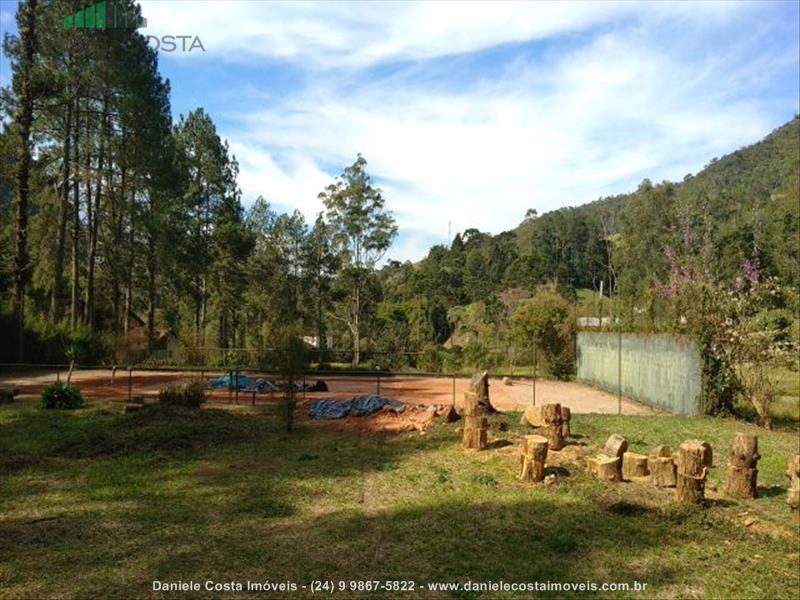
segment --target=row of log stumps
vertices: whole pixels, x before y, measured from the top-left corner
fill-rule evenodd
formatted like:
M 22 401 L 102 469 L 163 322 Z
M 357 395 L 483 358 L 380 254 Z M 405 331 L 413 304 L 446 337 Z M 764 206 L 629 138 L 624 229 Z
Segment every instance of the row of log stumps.
M 705 499 L 705 485 L 709 468 L 713 463 L 713 450 L 707 442 L 700 440 L 687 440 L 673 453 L 669 446 L 656 446 L 647 456 L 627 451 L 627 441 L 621 435 L 613 434 L 609 438 L 600 454 L 587 460 L 587 471 L 598 479 L 612 481 L 636 481 L 649 476 L 654 486 L 662 488 L 675 488 L 675 499 L 684 503 L 703 503 Z M 757 437 L 749 434 L 738 433 L 733 441 L 727 472 L 725 492 L 728 496 L 740 498 L 755 498 L 757 489 L 757 462 L 760 457 L 757 451 Z M 793 507 L 800 502 L 800 458 L 790 457 L 787 474 L 790 478 L 789 502 Z M 792 484 L 798 490 L 793 492 Z M 793 471 L 796 479 L 792 480 Z
M 713 466 L 713 449 L 707 442 L 695 439 L 683 441 L 675 452 L 667 445 L 656 446 L 646 455 L 628 451 L 628 441 L 621 435 L 614 433 L 609 437 L 600 453 L 587 459 L 587 472 L 598 479 L 609 481 L 642 481 L 649 477 L 652 484 L 660 488 L 675 488 L 675 499 L 681 503 L 700 504 L 705 503 L 705 486 L 709 468 Z M 571 413 L 569 408 L 556 403 L 539 406 L 530 406 L 523 413 L 521 424 L 541 429 L 541 435 L 525 435 L 520 452 L 520 480 L 530 482 L 543 481 L 548 452 L 560 450 L 571 435 Z M 737 433 L 732 443 L 726 473 L 725 494 L 736 498 L 751 499 L 757 496 L 758 437 L 751 434 Z M 488 371 L 472 377 L 470 390 L 465 393 L 461 414 L 464 418 L 463 444 L 466 449 L 482 450 L 487 447 L 489 422 L 485 415 L 496 412 L 489 399 Z M 796 519 L 800 524 L 800 454 L 792 454 L 788 457 L 786 474 L 789 480 L 787 501 Z
M 678 450 L 673 454 L 668 446 L 657 446 L 647 456 L 627 451 L 627 440 L 618 434 L 612 434 L 607 441 L 601 454 L 587 461 L 587 471 L 598 479 L 613 481 L 633 481 L 642 480 L 649 476 L 656 487 L 665 488 L 674 487 L 676 500 L 689 503 L 702 503 L 704 499 L 705 482 L 712 457 L 710 444 L 697 440 L 689 440 L 681 444 Z

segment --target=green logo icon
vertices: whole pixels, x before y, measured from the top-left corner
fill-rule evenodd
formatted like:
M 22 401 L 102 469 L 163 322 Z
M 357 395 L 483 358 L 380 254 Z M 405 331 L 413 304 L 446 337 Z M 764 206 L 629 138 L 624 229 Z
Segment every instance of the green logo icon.
M 65 18 L 64 23 L 64 29 L 135 29 L 146 27 L 147 23 L 145 18 L 141 16 L 141 8 L 137 5 L 132 9 L 119 7 L 116 0 L 104 1 L 89 6 Z

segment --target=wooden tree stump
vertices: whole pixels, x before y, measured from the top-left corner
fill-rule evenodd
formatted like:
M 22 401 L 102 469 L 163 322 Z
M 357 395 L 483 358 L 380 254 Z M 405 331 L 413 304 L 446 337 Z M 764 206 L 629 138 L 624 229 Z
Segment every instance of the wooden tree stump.
M 571 412 L 569 408 L 565 406 L 561 406 L 562 426 L 562 434 L 565 439 L 571 437 L 571 428 L 570 424 L 571 418 Z
M 613 457 L 621 458 L 627 449 L 628 443 L 626 439 L 618 434 L 614 433 L 608 439 L 603 450 L 603 454 Z
M 536 428 L 544 426 L 544 421 L 542 417 L 542 406 L 528 406 L 524 411 L 521 420 L 521 424 L 530 426 Z
M 649 474 L 648 465 L 648 457 L 644 455 L 631 452 L 624 452 L 622 460 L 622 472 L 623 480 L 627 480 L 629 481 L 634 478 L 640 478 L 645 477 Z
M 676 489 L 675 496 L 677 501 L 684 503 L 691 503 L 698 504 L 704 502 L 704 490 L 707 473 L 707 468 L 705 464 L 705 449 L 701 444 L 695 441 L 686 441 L 680 445 L 677 454 L 678 458 L 676 468 Z
M 702 446 L 704 450 L 704 466 L 709 467 L 713 467 L 713 451 L 711 445 L 707 442 L 700 440 L 688 440 L 689 442 L 696 443 Z
M 794 514 L 797 521 L 800 522 L 800 454 L 792 454 L 788 456 L 787 465 L 787 470 L 786 474 L 789 479 L 789 486 L 787 498 L 787 502 Z
M 487 370 L 480 373 L 476 373 L 471 379 L 470 386 L 470 391 L 477 396 L 477 401 L 484 413 L 489 414 L 497 412 L 490 402 L 489 389 L 489 374 Z
M 758 453 L 758 436 L 741 433 L 737 433 L 732 443 L 729 461 L 726 472 L 726 494 L 732 497 L 751 499 L 757 496 L 757 463 L 760 457 Z
M 544 434 L 547 438 L 549 443 L 549 449 L 557 451 L 564 447 L 563 430 L 562 426 L 563 422 L 561 414 L 561 404 L 553 403 L 555 404 L 546 404 L 542 406 L 542 418 L 544 422 Z
M 676 487 L 676 467 L 673 459 L 670 455 L 669 457 L 648 457 L 648 468 L 650 472 L 651 480 L 655 486 L 660 488 L 665 487 Z
M 461 412 L 463 417 L 472 416 L 478 416 L 483 414 L 478 397 L 474 392 L 466 391 L 464 394 L 464 400 Z
M 671 447 L 664 445 L 658 445 L 648 453 L 648 469 L 650 473 L 651 480 L 656 487 L 675 487 L 676 483 L 675 463 L 672 454 Z
M 598 455 L 587 459 L 587 472 L 591 475 L 600 480 L 613 481 L 620 481 L 620 465 L 621 459 L 614 457 L 603 455 Z
M 525 481 L 538 482 L 544 480 L 544 471 L 548 448 L 548 442 L 547 438 L 537 435 L 526 435 L 520 453 L 521 471 L 519 477 L 520 481 Z
M 470 449 L 482 450 L 486 448 L 487 444 L 488 419 L 484 417 L 471 415 L 464 417 L 465 423 L 463 433 L 463 444 L 465 448 Z

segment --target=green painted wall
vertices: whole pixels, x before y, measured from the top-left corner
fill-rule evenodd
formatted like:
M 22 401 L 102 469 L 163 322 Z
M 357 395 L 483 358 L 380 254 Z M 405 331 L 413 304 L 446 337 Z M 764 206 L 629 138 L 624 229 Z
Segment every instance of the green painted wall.
M 698 414 L 702 388 L 702 379 L 699 353 L 693 341 L 688 338 L 666 334 L 629 334 L 621 334 L 621 385 L 623 395 L 678 414 Z M 577 338 L 577 379 L 612 392 L 617 393 L 619 384 L 619 338 L 617 333 L 579 332 Z

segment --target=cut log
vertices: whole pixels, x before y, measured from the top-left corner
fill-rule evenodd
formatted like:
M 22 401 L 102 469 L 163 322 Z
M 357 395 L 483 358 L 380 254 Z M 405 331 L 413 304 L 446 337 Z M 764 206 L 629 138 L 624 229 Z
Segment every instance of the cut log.
M 661 456 L 657 457 L 648 457 L 648 469 L 650 473 L 651 480 L 656 487 L 675 487 L 676 483 L 676 469 L 674 461 L 671 456 Z
M 542 417 L 542 406 L 528 406 L 525 410 L 522 417 L 521 424 L 530 426 L 535 428 L 544 426 L 544 421 Z
M 758 470 L 744 467 L 740 467 L 733 465 L 728 465 L 726 471 L 726 484 L 725 491 L 728 496 L 732 497 L 748 499 L 756 498 L 757 494 L 757 480 Z
M 571 412 L 569 408 L 565 406 L 561 406 L 562 424 L 562 434 L 565 439 L 571 437 L 571 428 L 570 424 L 571 418 Z
M 557 451 L 564 447 L 563 430 L 562 426 L 563 424 L 561 413 L 561 404 L 553 403 L 555 404 L 546 404 L 542 406 L 542 414 L 544 434 L 547 438 L 549 443 L 549 449 Z
M 464 394 L 464 401 L 462 409 L 462 416 L 466 417 L 469 416 L 477 416 L 483 414 L 483 411 L 480 405 L 478 396 L 473 392 L 467 390 Z
M 758 451 L 758 437 L 754 435 L 742 433 L 737 433 L 732 443 L 729 464 L 734 466 L 752 469 L 757 468 L 757 463 L 760 458 Z
M 789 479 L 789 485 L 787 501 L 797 520 L 800 521 L 800 454 L 792 454 L 788 456 L 787 465 L 787 476 Z
M 619 464 L 621 459 L 614 457 L 603 455 L 598 455 L 587 459 L 587 472 L 591 475 L 600 480 L 613 481 L 620 481 L 620 468 Z
M 713 467 L 713 451 L 711 445 L 707 442 L 700 440 L 687 440 L 698 444 L 702 446 L 704 450 L 704 466 L 709 467 Z
M 614 433 L 608 439 L 603 450 L 603 454 L 614 457 L 621 458 L 627 449 L 628 443 L 626 439 L 618 434 Z
M 548 442 L 547 438 L 537 435 L 527 435 L 524 440 L 520 455 L 521 469 L 519 477 L 520 481 L 525 481 L 538 482 L 544 480 L 544 471 L 548 448 Z
M 668 457 L 672 457 L 672 452 L 670 447 L 665 445 L 660 445 L 651 450 L 648 456 L 651 458 Z
M 631 452 L 624 452 L 622 460 L 622 473 L 623 479 L 629 481 L 634 478 L 640 478 L 645 477 L 649 474 L 648 465 L 648 457 L 644 455 Z
M 486 448 L 487 444 L 488 419 L 480 416 L 466 416 L 463 433 L 463 444 L 465 448 L 470 449 L 482 450 Z
M 470 392 L 474 393 L 477 397 L 477 401 L 484 413 L 489 414 L 497 412 L 490 402 L 489 389 L 489 374 L 487 370 L 480 373 L 476 373 L 471 379 L 470 386 Z
M 757 451 L 758 447 L 758 436 L 741 433 L 737 433 L 732 443 L 729 462 L 726 472 L 726 494 L 732 497 L 750 499 L 755 498 L 757 494 L 757 463 L 760 457 Z
M 707 473 L 707 468 L 704 463 L 705 450 L 703 446 L 695 441 L 686 441 L 679 446 L 676 470 L 676 488 L 675 497 L 678 502 L 698 504 L 704 502 L 704 492 Z

